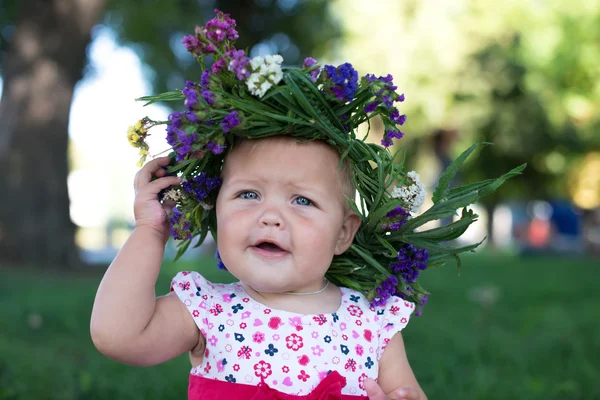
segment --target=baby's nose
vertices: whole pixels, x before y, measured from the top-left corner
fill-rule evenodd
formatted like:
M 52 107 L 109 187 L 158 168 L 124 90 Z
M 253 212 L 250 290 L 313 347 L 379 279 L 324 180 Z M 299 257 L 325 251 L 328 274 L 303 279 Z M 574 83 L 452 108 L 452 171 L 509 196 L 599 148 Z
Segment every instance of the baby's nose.
M 284 226 L 283 220 L 281 214 L 277 210 L 273 209 L 266 210 L 261 216 L 259 223 L 263 226 L 280 227 L 280 228 Z

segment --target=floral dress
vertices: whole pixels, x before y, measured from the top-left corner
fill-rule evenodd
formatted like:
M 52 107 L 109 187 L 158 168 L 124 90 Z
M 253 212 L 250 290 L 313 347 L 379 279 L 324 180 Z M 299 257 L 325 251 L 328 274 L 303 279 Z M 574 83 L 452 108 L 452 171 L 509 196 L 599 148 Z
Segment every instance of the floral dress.
M 376 379 L 378 375 L 378 362 L 392 336 L 405 327 L 414 309 L 414 304 L 393 296 L 384 307 L 372 307 L 362 294 L 347 288 L 341 288 L 341 303 L 339 309 L 332 313 L 307 315 L 269 308 L 248 295 L 240 282 L 228 284 L 213 284 L 196 272 L 181 272 L 173 278 L 171 288 L 187 308 L 199 329 L 206 339 L 206 348 L 202 364 L 191 370 L 188 399 L 228 399 L 243 398 L 270 399 L 351 399 L 366 395 L 363 383 L 366 377 Z

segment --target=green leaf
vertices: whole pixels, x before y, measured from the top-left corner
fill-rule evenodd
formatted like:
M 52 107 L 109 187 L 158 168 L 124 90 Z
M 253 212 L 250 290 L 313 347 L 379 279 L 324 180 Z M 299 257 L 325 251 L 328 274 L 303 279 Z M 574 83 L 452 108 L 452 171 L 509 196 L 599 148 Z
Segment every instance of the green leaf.
M 432 199 L 433 203 L 436 204 L 445 197 L 448 192 L 448 189 L 451 182 L 464 162 L 472 152 L 482 144 L 492 144 L 485 142 L 483 143 L 478 143 L 474 144 L 466 150 L 456 159 L 452 162 L 444 172 L 440 178 L 438 185 L 433 194 Z

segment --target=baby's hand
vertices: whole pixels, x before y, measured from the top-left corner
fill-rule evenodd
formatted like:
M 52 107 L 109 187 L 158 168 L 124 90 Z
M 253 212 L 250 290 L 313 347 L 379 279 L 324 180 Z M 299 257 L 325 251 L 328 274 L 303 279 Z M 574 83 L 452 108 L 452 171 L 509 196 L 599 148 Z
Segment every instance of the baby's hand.
M 162 237 L 167 238 L 169 230 L 167 222 L 167 214 L 173 206 L 173 204 L 161 204 L 158 199 L 158 194 L 161 190 L 173 185 L 178 185 L 181 181 L 180 177 L 173 176 L 166 176 L 166 171 L 161 167 L 169 164 L 171 158 L 167 157 L 161 157 L 149 162 L 141 168 L 136 175 L 134 182 L 135 196 L 134 208 L 135 224 L 136 227 L 146 226 L 156 230 Z M 158 179 L 152 180 L 153 176 Z
M 377 382 L 372 379 L 368 378 L 364 380 L 364 386 L 368 396 L 370 400 L 420 400 L 420 395 L 418 390 L 414 388 L 406 387 L 401 387 L 397 388 L 391 392 L 386 395 L 382 389 Z

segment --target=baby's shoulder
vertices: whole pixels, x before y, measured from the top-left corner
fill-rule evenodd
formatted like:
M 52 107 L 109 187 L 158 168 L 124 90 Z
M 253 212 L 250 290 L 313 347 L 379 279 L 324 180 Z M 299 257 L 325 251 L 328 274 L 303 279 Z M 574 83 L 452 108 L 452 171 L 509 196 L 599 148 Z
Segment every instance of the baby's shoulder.
M 364 294 L 355 290 L 348 288 L 341 288 L 342 292 L 342 303 L 337 313 L 347 313 L 354 317 L 374 317 L 374 321 L 385 320 L 390 316 L 392 317 L 401 315 L 407 317 L 411 315 L 414 310 L 414 304 L 399 297 L 395 296 L 390 297 L 383 305 L 373 305 Z
M 198 272 L 194 271 L 181 271 L 174 276 L 171 282 L 170 291 L 175 292 L 178 294 L 189 294 L 189 297 L 199 297 L 205 300 L 209 298 L 216 297 L 220 298 L 224 295 L 233 294 L 231 293 L 239 292 L 239 282 L 229 283 L 214 283 L 208 280 Z

